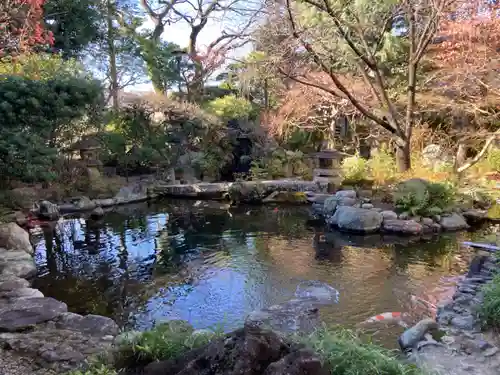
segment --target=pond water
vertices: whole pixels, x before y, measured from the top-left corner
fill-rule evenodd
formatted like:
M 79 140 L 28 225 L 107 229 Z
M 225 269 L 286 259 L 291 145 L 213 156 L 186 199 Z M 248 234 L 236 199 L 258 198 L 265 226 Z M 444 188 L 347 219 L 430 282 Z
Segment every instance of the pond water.
M 45 294 L 66 302 L 71 312 L 101 314 L 113 318 L 125 328 L 148 329 L 156 322 L 171 319 L 186 319 L 196 328 L 220 328 L 230 330 L 241 325 L 249 312 L 291 299 L 297 286 L 302 280 L 318 280 L 328 283 L 340 292 L 339 303 L 322 308 L 321 317 L 327 323 L 351 326 L 379 313 L 408 310 L 411 296 L 416 295 L 428 300 L 437 299 L 451 284 L 449 277 L 465 273 L 474 253 L 459 244 L 475 234 L 446 235 L 416 243 L 408 243 L 407 239 L 349 236 L 338 233 L 323 234 L 322 229 L 307 227 L 307 208 L 265 207 L 220 208 L 205 202 L 180 201 L 126 206 L 109 213 L 99 222 L 81 218 L 69 219 L 39 233 L 40 238 L 35 252 L 39 273 L 33 285 Z

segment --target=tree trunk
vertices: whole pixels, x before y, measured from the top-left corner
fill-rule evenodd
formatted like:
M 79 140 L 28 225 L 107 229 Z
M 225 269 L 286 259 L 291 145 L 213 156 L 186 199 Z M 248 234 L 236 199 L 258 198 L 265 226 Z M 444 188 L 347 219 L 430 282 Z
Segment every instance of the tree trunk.
M 399 172 L 405 172 L 411 168 L 411 160 L 410 145 L 408 141 L 398 140 L 396 147 L 396 162 Z
M 110 88 L 113 105 L 113 109 L 117 111 L 119 108 L 119 98 L 118 100 L 119 90 L 118 79 L 116 61 L 116 56 L 115 39 L 112 14 L 114 13 L 113 7 L 112 0 L 107 0 L 107 40 L 109 57 L 110 71 Z

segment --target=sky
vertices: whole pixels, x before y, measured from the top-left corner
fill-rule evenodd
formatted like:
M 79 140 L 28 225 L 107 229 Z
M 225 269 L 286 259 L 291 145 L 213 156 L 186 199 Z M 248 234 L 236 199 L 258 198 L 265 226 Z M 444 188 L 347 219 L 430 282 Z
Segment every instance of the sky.
M 161 39 L 165 41 L 174 43 L 182 47 L 186 47 L 189 40 L 190 27 L 184 21 L 180 21 L 175 24 L 166 27 Z M 204 51 L 205 49 L 210 43 L 221 35 L 224 28 L 229 22 L 211 19 L 210 19 L 198 37 L 198 44 L 200 51 Z M 234 58 L 240 58 L 251 52 L 251 43 L 235 50 L 230 54 L 229 59 Z M 150 82 L 129 87 L 124 91 L 152 91 L 153 88 Z M 144 25 L 145 28 L 153 28 L 153 24 L 149 19 Z

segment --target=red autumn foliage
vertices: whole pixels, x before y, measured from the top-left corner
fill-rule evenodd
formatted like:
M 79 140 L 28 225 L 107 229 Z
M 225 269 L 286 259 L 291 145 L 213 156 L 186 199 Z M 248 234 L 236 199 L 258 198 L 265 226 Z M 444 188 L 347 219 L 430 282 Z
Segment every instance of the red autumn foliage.
M 14 56 L 30 52 L 40 46 L 51 45 L 54 41 L 52 33 L 44 28 L 43 5 L 46 0 L 0 0 L 0 58 L 7 55 Z

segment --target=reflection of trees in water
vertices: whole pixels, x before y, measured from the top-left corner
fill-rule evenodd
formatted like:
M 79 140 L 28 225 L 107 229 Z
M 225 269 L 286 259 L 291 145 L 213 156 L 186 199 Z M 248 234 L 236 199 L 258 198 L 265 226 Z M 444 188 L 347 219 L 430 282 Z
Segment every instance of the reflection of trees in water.
M 43 230 L 43 241 L 38 245 L 37 254 L 40 271 L 36 284 L 44 293 L 67 302 L 73 312 L 94 313 L 110 316 L 123 322 L 127 312 L 144 303 L 150 295 L 144 286 L 152 277 L 153 267 L 160 266 L 164 271 L 175 272 L 188 260 L 197 257 L 200 252 L 217 251 L 217 265 L 239 262 L 253 264 L 247 269 L 249 279 L 259 280 L 259 265 L 266 262 L 255 243 L 261 236 L 255 233 L 268 233 L 288 238 L 300 238 L 307 229 L 305 225 L 305 215 L 294 213 L 294 209 L 280 209 L 276 211 L 260 207 L 254 207 L 231 209 L 232 216 L 225 210 L 197 210 L 190 204 L 174 204 L 152 207 L 141 205 L 109 213 L 100 222 L 78 218 L 67 220 L 53 228 L 48 227 Z M 164 226 L 165 215 L 153 212 L 169 212 L 169 220 Z M 240 248 L 246 251 L 232 251 Z M 254 252 L 248 250 L 255 246 Z M 247 285 L 254 288 L 258 285 Z

